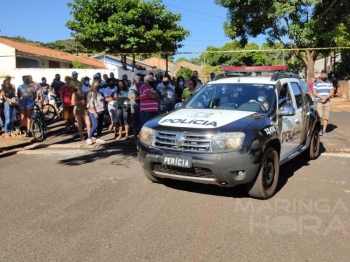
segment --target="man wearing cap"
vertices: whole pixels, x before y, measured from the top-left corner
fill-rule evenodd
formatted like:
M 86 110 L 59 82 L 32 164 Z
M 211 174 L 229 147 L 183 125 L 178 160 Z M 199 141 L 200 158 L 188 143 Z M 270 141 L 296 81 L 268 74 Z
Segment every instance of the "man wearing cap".
M 122 76 L 122 80 L 128 80 L 128 78 L 127 74 L 125 74 Z
M 85 76 L 83 80 L 82 92 L 83 91 L 85 93 L 89 92 L 91 86 L 90 83 L 90 78 L 87 76 Z
M 70 83 L 70 86 L 76 90 L 75 88 L 77 83 L 81 83 L 78 79 L 78 73 L 77 71 L 73 71 L 72 74 L 72 79 Z
M 99 75 L 98 73 L 94 75 L 93 78 L 94 82 L 97 81 L 99 82 L 99 92 L 102 94 L 104 94 L 105 85 L 103 83 L 101 79 L 100 73 Z
M 327 72 L 326 70 L 322 70 L 321 72 L 321 76 L 320 80 L 316 81 L 313 87 L 313 93 L 316 98 L 315 100 L 316 104 L 316 108 L 319 115 L 322 120 L 321 121 L 321 125 L 323 124 L 319 134 L 320 135 L 326 136 L 327 134 L 326 130 L 328 123 L 330 111 L 331 103 L 330 98 L 334 96 L 334 91 L 333 84 L 330 80 L 329 82 Z

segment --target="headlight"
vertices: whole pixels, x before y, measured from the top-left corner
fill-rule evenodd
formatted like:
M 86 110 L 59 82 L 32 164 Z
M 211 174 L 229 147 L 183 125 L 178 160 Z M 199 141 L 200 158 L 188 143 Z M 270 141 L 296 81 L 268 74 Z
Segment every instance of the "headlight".
M 241 148 L 245 137 L 245 134 L 241 132 L 234 132 L 232 133 L 219 133 L 213 137 L 212 141 L 211 143 L 213 152 L 227 151 L 232 150 L 237 150 Z
M 147 145 L 148 147 L 152 146 L 152 143 L 154 131 L 153 129 L 147 127 L 143 127 L 140 132 L 139 137 L 140 141 Z

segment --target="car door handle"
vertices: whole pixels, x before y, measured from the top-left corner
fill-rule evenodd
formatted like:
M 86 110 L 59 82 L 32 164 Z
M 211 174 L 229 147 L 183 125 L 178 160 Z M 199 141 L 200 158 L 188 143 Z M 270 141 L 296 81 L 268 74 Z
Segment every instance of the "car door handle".
M 299 123 L 299 119 L 296 119 L 295 122 L 298 123 Z

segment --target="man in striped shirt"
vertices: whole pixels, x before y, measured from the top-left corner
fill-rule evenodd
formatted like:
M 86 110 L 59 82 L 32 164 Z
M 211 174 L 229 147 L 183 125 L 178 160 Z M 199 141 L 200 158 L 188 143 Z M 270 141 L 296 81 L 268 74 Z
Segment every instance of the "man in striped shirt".
M 328 80 L 327 70 L 322 70 L 321 73 L 321 80 L 316 81 L 313 87 L 313 91 L 314 95 L 316 98 L 315 103 L 316 101 L 316 108 L 319 115 L 322 120 L 321 125 L 323 122 L 323 127 L 321 128 L 320 135 L 326 136 L 327 134 L 326 130 L 328 123 L 331 103 L 330 98 L 334 96 L 334 88 L 332 82 Z
M 159 97 L 156 91 L 151 87 L 150 83 L 153 79 L 153 75 L 146 75 L 144 79 L 144 83 L 141 87 L 140 92 L 140 117 L 141 127 L 148 121 L 158 115 L 158 102 L 160 98 Z

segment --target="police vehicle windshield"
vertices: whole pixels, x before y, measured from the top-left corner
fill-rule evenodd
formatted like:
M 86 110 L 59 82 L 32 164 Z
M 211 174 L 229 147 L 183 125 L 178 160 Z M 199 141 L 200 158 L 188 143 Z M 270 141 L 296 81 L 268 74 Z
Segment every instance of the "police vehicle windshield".
M 274 89 L 274 85 L 270 84 L 235 83 L 222 83 L 218 84 L 212 83 L 214 84 L 209 84 L 203 87 L 194 94 L 187 102 L 185 108 L 206 109 L 218 109 L 233 110 L 246 111 L 259 112 L 263 113 L 269 111 L 273 100 Z

